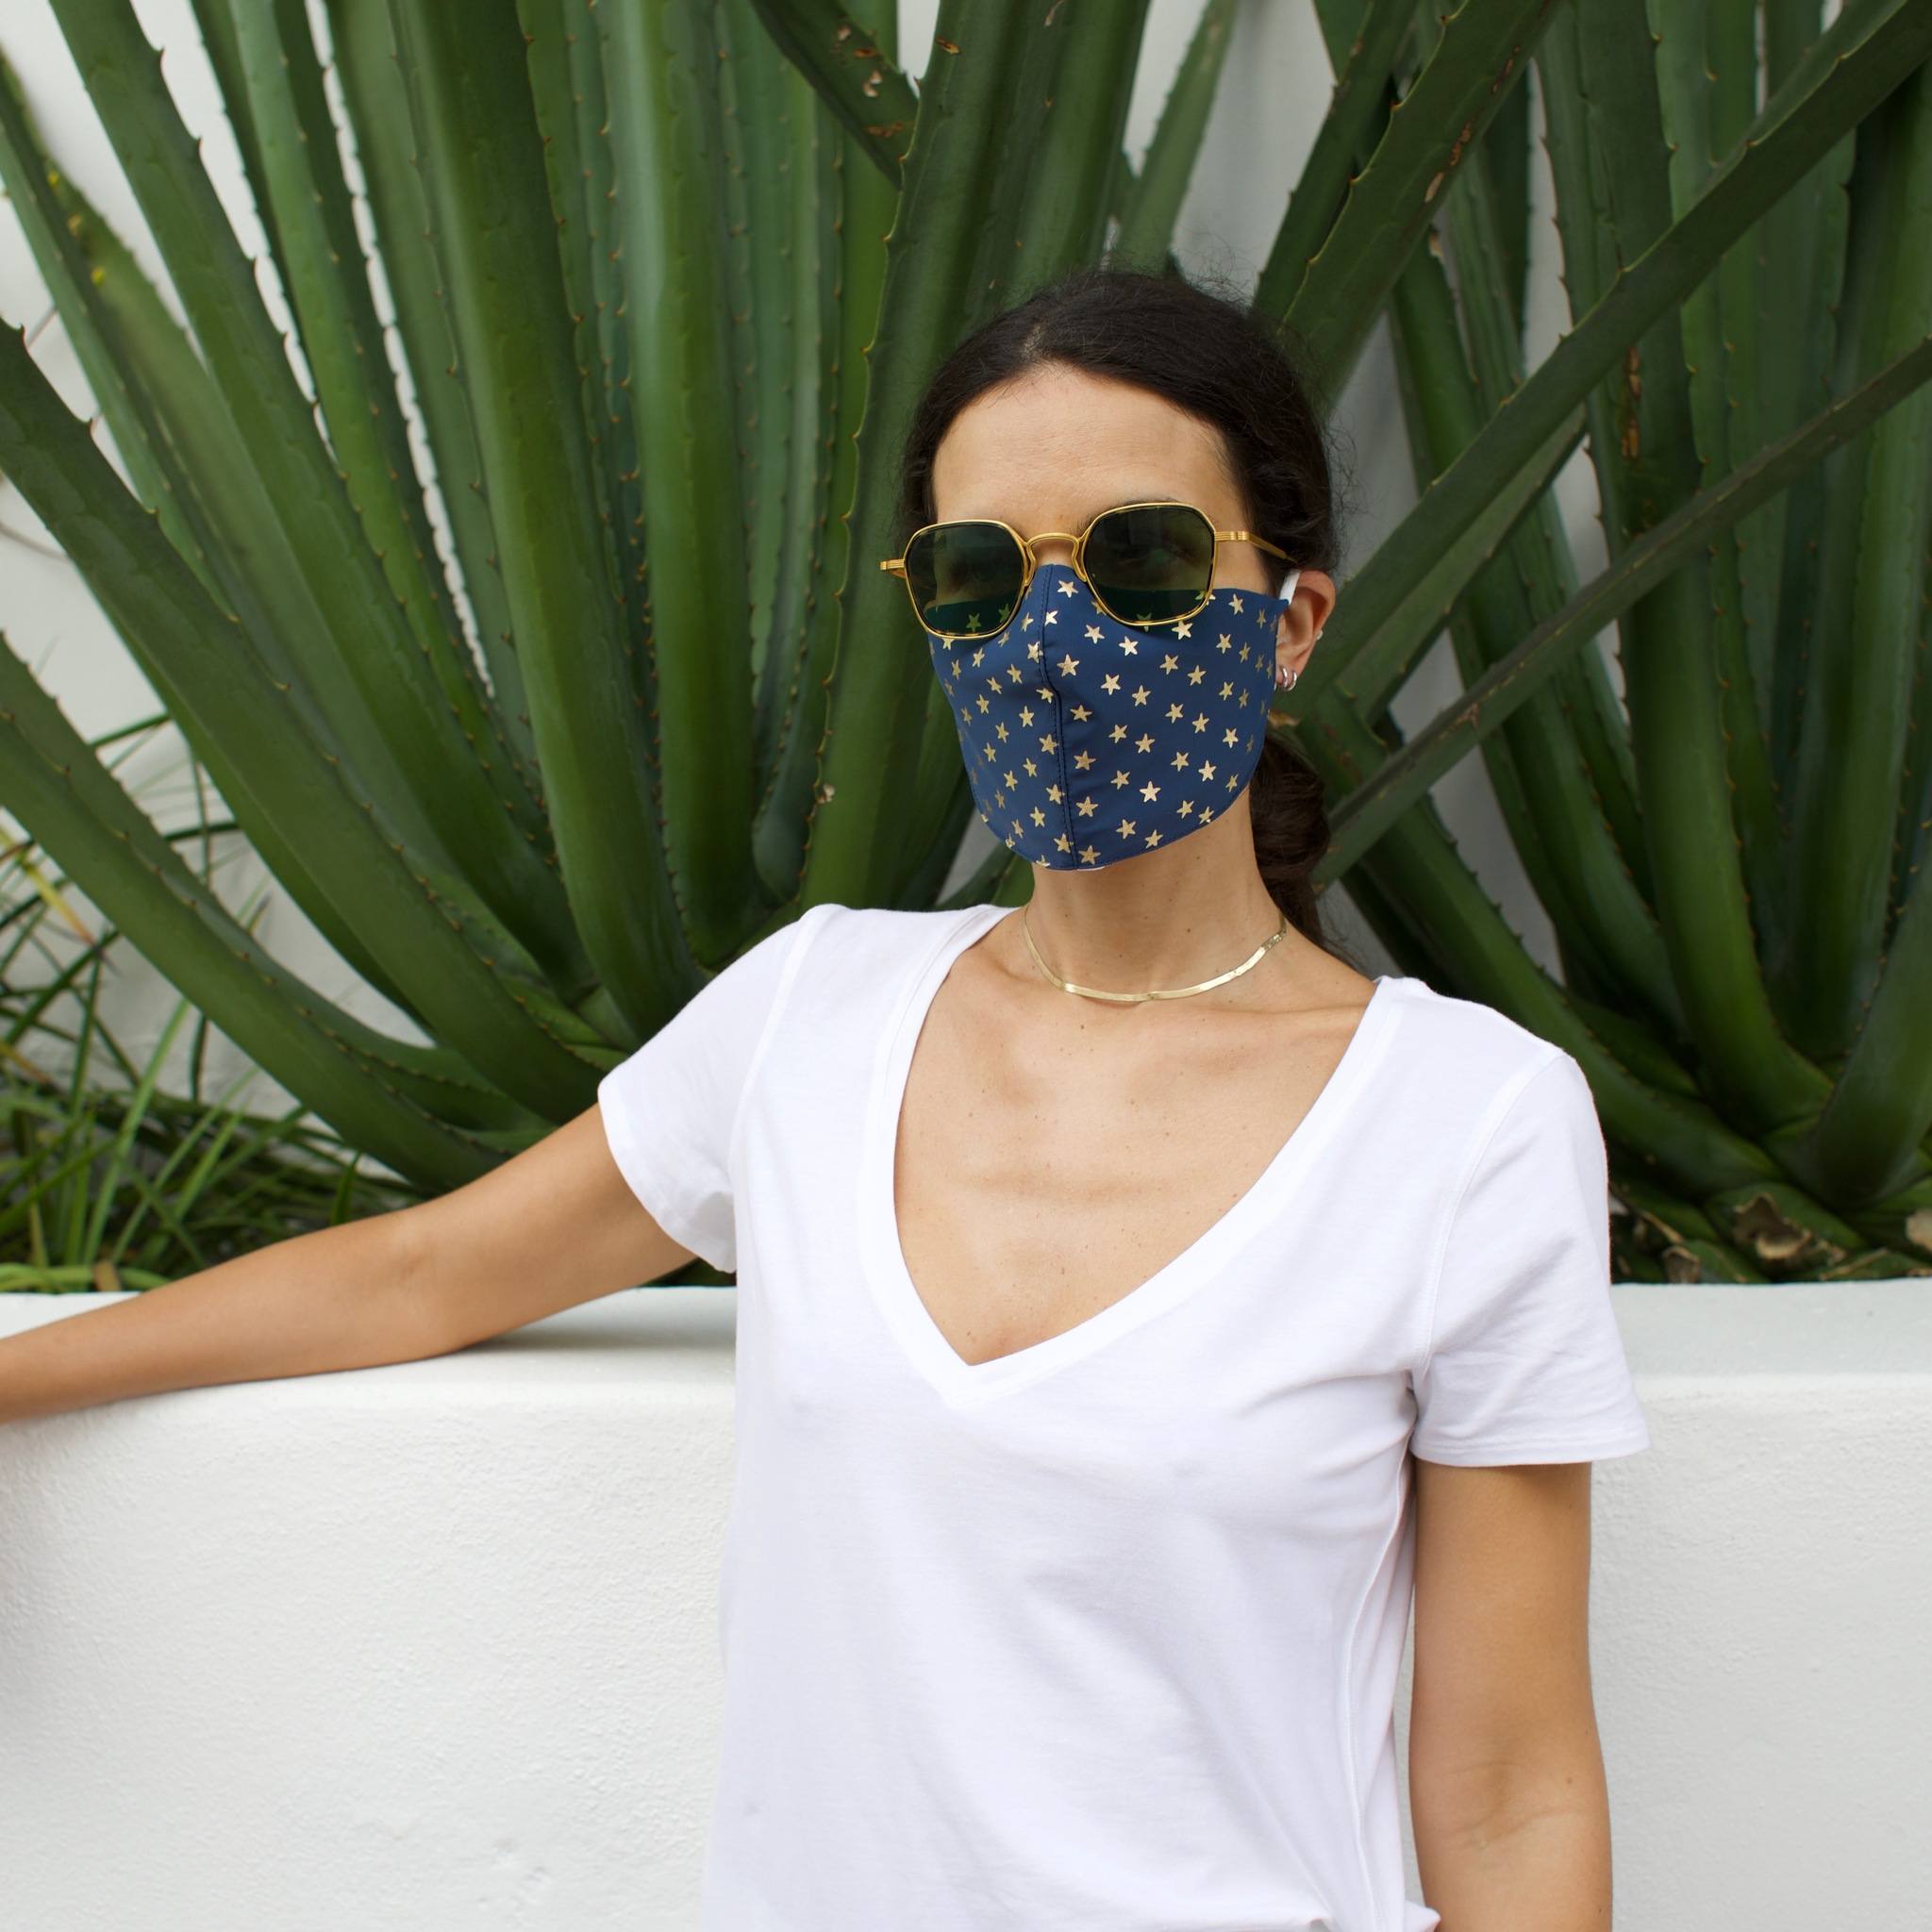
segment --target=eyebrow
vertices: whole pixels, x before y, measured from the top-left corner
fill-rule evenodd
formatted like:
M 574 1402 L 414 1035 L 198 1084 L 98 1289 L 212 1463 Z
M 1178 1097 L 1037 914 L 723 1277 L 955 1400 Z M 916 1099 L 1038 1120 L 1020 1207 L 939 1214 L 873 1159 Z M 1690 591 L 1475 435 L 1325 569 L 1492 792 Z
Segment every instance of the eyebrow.
M 1189 496 L 1174 493 L 1171 489 L 1158 489 L 1150 491 L 1134 491 L 1092 502 L 1083 508 L 1066 527 L 1076 534 L 1103 511 L 1128 505 L 1151 502 L 1190 502 Z M 1003 521 L 1013 522 L 1009 517 Z M 1024 532 L 1030 536 L 1036 533 Z

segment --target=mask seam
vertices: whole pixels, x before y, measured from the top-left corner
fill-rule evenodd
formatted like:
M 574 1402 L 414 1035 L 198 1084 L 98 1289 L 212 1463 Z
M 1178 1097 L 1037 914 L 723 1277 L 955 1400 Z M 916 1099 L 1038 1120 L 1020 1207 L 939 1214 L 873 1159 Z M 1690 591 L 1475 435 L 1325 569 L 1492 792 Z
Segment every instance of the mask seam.
M 1072 787 L 1068 766 L 1066 698 L 1053 675 L 1045 643 L 1042 637 L 1041 660 L 1042 672 L 1053 696 L 1056 719 L 1056 765 L 1061 796 L 1058 807 L 1074 869 L 1078 869 L 1078 860 L 1074 841 L 1077 836 L 1072 814 Z

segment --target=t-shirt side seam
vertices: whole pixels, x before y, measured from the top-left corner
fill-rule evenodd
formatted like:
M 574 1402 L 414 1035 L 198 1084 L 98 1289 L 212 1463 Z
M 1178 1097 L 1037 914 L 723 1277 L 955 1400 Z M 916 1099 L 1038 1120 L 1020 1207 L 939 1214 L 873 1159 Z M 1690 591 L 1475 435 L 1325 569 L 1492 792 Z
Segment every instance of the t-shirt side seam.
M 1391 1547 L 1403 1532 L 1407 1507 L 1398 1505 L 1374 1564 L 1369 1568 L 1362 1582 L 1343 1649 L 1338 1699 L 1343 1733 L 1343 1764 L 1348 1783 L 1349 1808 L 1358 1867 L 1370 1910 L 1379 1914 L 1381 1901 L 1364 1828 L 1361 1796 L 1361 1774 L 1357 1749 L 1355 1687 L 1355 1657 L 1361 1625 L 1375 1578 L 1381 1574 Z
M 1564 1057 L 1563 1050 L 1549 1042 L 1550 1051 L 1523 1069 L 1495 1094 L 1451 1197 L 1435 1247 L 1424 1299 L 1424 1349 L 1411 1374 L 1418 1381 L 1425 1375 L 1435 1354 L 1439 1292 L 1454 1227 L 1469 1191 L 1495 1139 L 1521 1097 L 1537 1076 Z
M 807 930 L 815 913 L 830 914 L 835 902 L 819 902 L 794 919 L 769 1011 L 746 1067 L 744 1077 L 736 1100 L 727 1137 L 725 1161 L 726 1173 L 735 1176 L 740 1165 L 741 1144 L 750 1094 L 773 1038 L 789 1004 L 796 975 L 811 941 L 826 921 L 822 917 Z

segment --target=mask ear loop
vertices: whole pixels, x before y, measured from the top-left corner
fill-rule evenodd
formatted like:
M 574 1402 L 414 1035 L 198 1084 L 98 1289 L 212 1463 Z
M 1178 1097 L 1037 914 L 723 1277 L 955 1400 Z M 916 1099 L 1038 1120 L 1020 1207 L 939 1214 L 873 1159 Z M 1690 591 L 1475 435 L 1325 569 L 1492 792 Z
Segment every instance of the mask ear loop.
M 1279 596 L 1281 601 L 1285 603 L 1291 601 L 1302 572 L 1299 566 L 1290 572 Z M 1277 689 L 1291 691 L 1298 678 L 1298 671 L 1291 670 L 1285 675 L 1277 664 L 1274 682 Z

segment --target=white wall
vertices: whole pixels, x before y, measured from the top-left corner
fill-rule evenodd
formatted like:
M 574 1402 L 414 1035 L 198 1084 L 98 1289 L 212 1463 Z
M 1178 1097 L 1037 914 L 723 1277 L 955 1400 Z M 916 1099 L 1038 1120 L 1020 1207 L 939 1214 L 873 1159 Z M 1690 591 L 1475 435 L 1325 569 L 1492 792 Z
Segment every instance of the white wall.
M 1332 78 L 1311 5 L 1303 0 L 1253 0 L 1241 10 L 1210 135 L 1179 224 L 1182 261 L 1253 281 L 1324 109 Z M 0 625 L 87 737 L 152 712 L 158 704 L 71 566 L 58 555 L 17 491 L 0 479 Z M 31 108 L 58 160 L 102 209 L 158 282 L 162 265 L 66 51 L 48 0 L 8 0 L 0 47 L 21 75 Z M 1414 494 L 1385 332 L 1379 331 L 1337 412 L 1357 501 L 1349 559 L 1359 563 L 1412 503 Z M 187 0 L 136 0 L 137 16 L 164 54 L 162 69 L 251 257 L 263 258 L 265 247 Z M 409 1039 L 415 1029 L 357 978 L 239 840 L 229 840 L 222 888 L 231 908 L 259 885 L 270 901 L 257 933 L 269 949 L 346 1008 Z M 1479 759 L 1468 758 L 1436 788 L 1439 806 L 1473 866 L 1537 957 L 1555 969 L 1550 932 L 1505 835 Z M 92 408 L 75 359 L 9 208 L 0 208 L 0 318 L 29 330 L 37 358 L 76 411 Z M 1154 0 L 1126 131 L 1129 155 L 1141 158 L 1201 9 L 1201 0 Z M 154 1041 L 176 995 L 129 954 L 105 1008 L 137 1054 Z M 1564 321 L 1546 182 L 1540 175 L 1529 330 L 1532 360 L 1546 353 Z M 126 769 L 152 813 L 180 824 L 192 810 L 177 743 L 170 733 Z M 1595 570 L 1604 555 L 1589 466 L 1579 452 L 1557 483 L 1583 571 Z M 1439 643 L 1395 710 L 1412 727 L 1431 718 L 1457 689 L 1452 658 Z M 923 66 L 937 0 L 902 0 L 902 44 L 908 65 Z M 1331 903 L 1335 925 L 1376 970 L 1389 963 L 1338 891 Z M 288 1104 L 280 1085 L 258 1074 L 246 1104 L 263 1109 Z M 246 1062 L 225 1044 L 211 1063 L 218 1080 L 244 1071 Z M 270 270 L 261 278 L 280 326 L 288 323 Z M 975 842 L 960 861 L 962 874 L 986 849 Z
M 0 1427 L 0 1916 L 8 1932 L 474 1932 L 498 1927 L 690 1932 L 715 1770 L 720 1702 L 716 1570 L 730 1494 L 734 1290 L 681 1289 L 615 1294 L 452 1356 L 392 1367 L 173 1392 Z M 1626 1932 L 1902 1932 L 1927 1923 L 1932 1657 L 1922 1624 L 1932 1584 L 1923 1474 L 1932 1461 L 1932 1282 L 1749 1288 L 1619 1285 L 1615 1307 L 1653 1437 L 1650 1448 L 1593 1473 L 1591 1668 L 1611 1802 L 1617 1924 Z M 0 1296 L 1 1336 L 118 1297 Z M 1405 1738 L 1411 1663 L 1406 1657 L 1395 1719 Z

